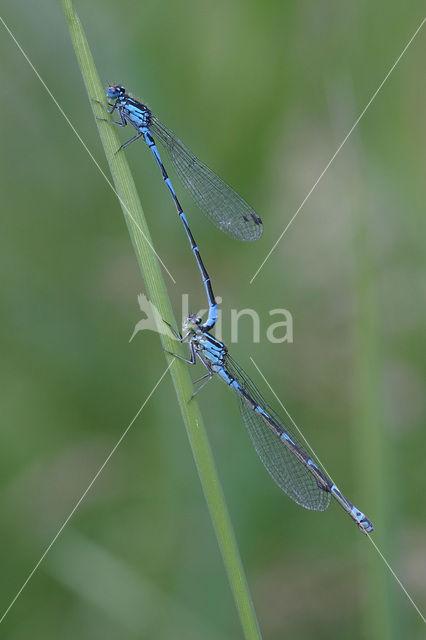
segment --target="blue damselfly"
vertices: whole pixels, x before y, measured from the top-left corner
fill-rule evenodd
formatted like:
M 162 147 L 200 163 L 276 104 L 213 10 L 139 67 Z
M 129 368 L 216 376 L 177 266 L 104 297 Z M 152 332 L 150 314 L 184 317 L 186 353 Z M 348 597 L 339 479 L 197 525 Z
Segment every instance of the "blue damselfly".
M 184 213 L 158 151 L 155 140 L 158 139 L 168 153 L 172 163 L 182 183 L 200 208 L 219 229 L 238 240 L 252 241 L 259 238 L 263 228 L 261 220 L 247 203 L 228 185 L 193 154 L 174 133 L 167 128 L 155 117 L 147 106 L 126 94 L 124 86 L 112 85 L 107 88 L 107 97 L 114 101 L 109 107 L 99 102 L 106 112 L 110 114 L 117 110 L 121 121 L 100 119 L 124 128 L 128 123 L 136 129 L 137 134 L 123 144 L 118 150 L 122 149 L 141 137 L 152 152 L 161 171 L 163 179 L 167 186 L 183 224 L 200 271 L 206 291 L 209 305 L 209 315 L 202 328 L 208 330 L 213 327 L 217 319 L 217 305 L 213 292 L 210 278 L 202 261 L 198 247 L 193 237 Z
M 370 533 L 374 530 L 371 521 L 348 500 L 343 495 L 337 487 L 308 455 L 296 434 L 266 402 L 254 384 L 247 375 L 231 357 L 225 344 L 212 336 L 201 324 L 201 316 L 192 315 L 184 321 L 182 337 L 167 323 L 177 338 L 182 342 L 188 342 L 190 351 L 190 359 L 172 354 L 191 364 L 196 364 L 198 358 L 208 372 L 195 382 L 203 381 L 193 395 L 199 392 L 212 378 L 215 373 L 232 389 L 237 393 L 243 419 L 254 447 L 262 462 L 271 476 L 280 488 L 298 504 L 308 509 L 320 511 L 327 509 L 332 495 L 355 522 L 363 533 Z

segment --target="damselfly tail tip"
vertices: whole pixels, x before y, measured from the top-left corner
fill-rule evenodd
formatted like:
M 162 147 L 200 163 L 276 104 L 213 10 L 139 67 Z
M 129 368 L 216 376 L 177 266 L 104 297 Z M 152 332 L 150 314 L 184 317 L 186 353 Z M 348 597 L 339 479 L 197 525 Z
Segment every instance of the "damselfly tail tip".
M 366 518 L 365 520 L 358 522 L 358 526 L 361 532 L 367 535 L 373 532 L 374 528 L 374 527 L 371 521 L 370 521 Z

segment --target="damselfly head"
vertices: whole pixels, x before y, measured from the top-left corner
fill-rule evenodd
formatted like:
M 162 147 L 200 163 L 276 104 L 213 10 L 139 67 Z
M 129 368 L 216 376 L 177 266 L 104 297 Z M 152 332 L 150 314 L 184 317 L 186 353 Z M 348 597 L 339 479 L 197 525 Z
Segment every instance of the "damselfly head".
M 125 94 L 125 90 L 124 86 L 120 85 L 110 85 L 107 90 L 106 94 L 108 98 L 112 98 L 115 99 Z
M 192 314 L 184 321 L 183 326 L 183 333 L 188 333 L 188 331 L 196 331 L 198 327 L 202 321 L 201 317 L 195 314 Z

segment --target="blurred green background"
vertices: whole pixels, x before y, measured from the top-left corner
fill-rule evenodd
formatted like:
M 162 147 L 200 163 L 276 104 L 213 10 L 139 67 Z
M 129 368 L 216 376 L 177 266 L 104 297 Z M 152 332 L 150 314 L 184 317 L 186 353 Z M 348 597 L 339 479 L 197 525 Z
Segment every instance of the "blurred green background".
M 203 159 L 242 194 L 264 220 L 265 234 L 257 244 L 239 244 L 219 233 L 182 197 L 218 295 L 223 298 L 223 338 L 230 340 L 230 309 L 254 308 L 261 318 L 261 342 L 253 344 L 250 319 L 242 320 L 233 355 L 257 382 L 251 354 L 344 493 L 375 522 L 374 539 L 421 609 L 426 600 L 424 466 L 424 280 L 426 101 L 424 77 L 426 33 L 423 28 L 255 281 L 249 281 L 422 19 L 421 2 L 195 2 L 76 2 L 103 82 L 120 82 L 141 99 Z M 1 611 L 6 608 L 164 370 L 165 362 L 157 335 L 143 331 L 129 344 L 130 335 L 141 316 L 136 297 L 144 289 L 118 202 L 2 26 L 0 42 L 0 118 L 2 219 L 1 259 Z M 171 384 L 166 377 L 4 621 L 1 630 L 7 638 L 240 639 L 241 631 Z M 216 381 L 199 396 L 264 638 L 421 638 L 422 621 L 373 548 L 336 504 L 320 514 L 299 508 L 276 488 L 253 452 L 232 394 Z M 1 14 L 104 169 L 108 171 L 59 3 L 2 2 Z M 182 293 L 189 293 L 193 310 L 206 304 L 190 249 L 152 158 L 141 142 L 126 150 L 157 248 L 178 283 L 167 282 L 178 319 Z M 271 344 L 266 338 L 270 309 L 288 308 L 294 319 L 294 344 Z

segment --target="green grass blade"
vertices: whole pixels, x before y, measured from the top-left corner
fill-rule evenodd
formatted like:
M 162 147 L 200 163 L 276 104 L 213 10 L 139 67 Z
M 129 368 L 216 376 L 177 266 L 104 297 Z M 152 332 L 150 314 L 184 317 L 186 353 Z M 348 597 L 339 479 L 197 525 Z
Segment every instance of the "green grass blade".
M 252 601 L 248 588 L 240 556 L 207 436 L 197 402 L 187 403 L 193 391 L 191 379 L 186 364 L 175 360 L 170 370 L 179 404 L 208 507 L 246 639 L 257 639 L 261 638 Z M 99 132 L 111 172 L 115 189 L 118 194 L 133 245 L 150 300 L 158 310 L 162 318 L 174 323 L 172 310 L 158 260 L 151 248 L 152 244 L 141 204 L 124 153 L 114 154 L 119 145 L 118 139 L 114 128 L 108 124 L 97 121 Z M 105 113 L 93 99 L 105 101 L 103 89 L 80 21 L 70 0 L 62 0 L 63 9 L 69 26 L 72 41 L 87 91 L 95 116 L 105 117 Z M 181 345 L 166 335 L 161 335 L 162 344 L 165 349 L 180 353 Z

